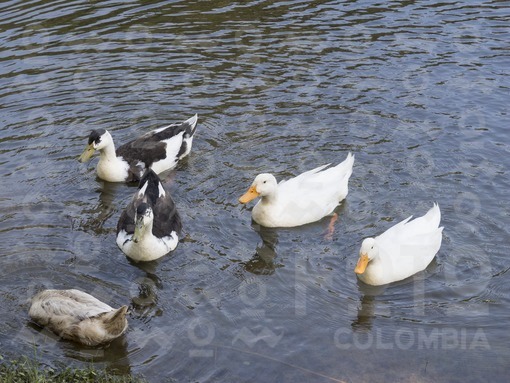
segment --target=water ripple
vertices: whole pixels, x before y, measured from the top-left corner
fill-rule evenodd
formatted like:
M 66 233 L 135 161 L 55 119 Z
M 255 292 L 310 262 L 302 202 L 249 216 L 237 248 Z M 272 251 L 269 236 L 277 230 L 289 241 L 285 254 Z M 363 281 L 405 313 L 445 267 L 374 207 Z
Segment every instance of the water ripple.
M 510 81 L 508 73 L 509 7 L 501 1 L 449 2 L 357 2 L 252 0 L 248 2 L 158 1 L 147 4 L 131 1 L 76 2 L 34 0 L 4 2 L 0 18 L 1 103 L 0 164 L 4 181 L 0 189 L 0 252 L 4 322 L 0 327 L 0 343 L 20 354 L 32 353 L 35 341 L 44 363 L 53 364 L 55 360 L 95 362 L 121 374 L 142 373 L 152 379 L 240 381 L 325 381 L 422 380 L 424 368 L 431 382 L 482 376 L 494 381 L 506 380 L 508 296 L 508 181 L 507 97 Z M 198 112 L 199 124 L 192 154 L 174 170 L 162 176 L 176 202 L 184 223 L 183 239 L 176 251 L 158 262 L 142 265 L 129 262 L 113 242 L 118 216 L 135 189 L 98 181 L 94 169 L 97 159 L 86 165 L 76 161 L 92 128 L 109 128 L 117 145 L 150 130 L 187 118 Z M 271 172 L 281 180 L 322 164 L 341 161 L 350 150 L 357 155 L 348 199 L 341 206 L 332 241 L 325 238 L 328 219 L 296 229 L 267 230 L 251 223 L 249 207 L 239 207 L 237 200 L 258 173 Z M 372 290 L 357 281 L 353 271 L 361 239 L 379 233 L 410 214 L 421 215 L 434 200 L 440 203 L 445 228 L 442 248 L 432 265 L 414 279 Z M 104 349 L 84 349 L 68 342 L 59 342 L 30 325 L 18 327 L 32 293 L 44 287 L 81 287 L 113 305 L 130 304 L 130 329 L 126 336 Z M 479 330 L 491 347 L 468 348 Z M 418 355 L 429 363 L 429 370 L 409 356 Z M 371 371 L 364 371 L 367 352 L 371 354 Z M 423 335 L 434 348 L 424 348 Z M 460 350 L 466 358 L 455 364 Z

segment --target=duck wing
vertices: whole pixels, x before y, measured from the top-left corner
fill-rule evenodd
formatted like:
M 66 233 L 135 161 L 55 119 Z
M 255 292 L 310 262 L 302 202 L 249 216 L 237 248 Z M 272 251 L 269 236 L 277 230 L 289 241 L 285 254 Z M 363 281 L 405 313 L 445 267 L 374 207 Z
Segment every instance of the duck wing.
M 179 235 L 182 229 L 182 222 L 174 202 L 167 190 L 165 197 L 158 199 L 153 209 L 154 215 L 154 221 L 152 231 L 154 236 L 161 238 L 170 235 L 173 230 Z
M 113 310 L 113 308 L 90 295 L 79 290 L 72 289 L 70 290 L 45 290 L 39 293 L 32 299 L 32 303 L 29 314 L 33 320 L 42 325 L 46 325 L 51 321 L 61 318 L 67 317 L 79 321 Z
M 192 137 L 196 129 L 197 115 L 181 123 L 173 124 L 167 126 L 147 133 L 138 138 L 119 147 L 116 152 L 118 157 L 122 157 L 130 164 L 137 166 L 144 165 L 144 169 L 151 167 L 153 163 L 165 159 L 167 155 L 167 144 L 176 148 L 175 154 L 178 159 L 184 153 L 189 152 L 188 147 L 190 143 L 186 139 Z
M 332 168 L 329 164 L 323 165 L 309 171 L 305 172 L 294 178 L 282 182 L 278 185 L 280 193 L 288 196 L 292 199 L 298 200 L 308 199 L 311 203 L 316 204 L 323 205 L 328 211 L 334 208 L 348 194 L 348 181 L 352 173 L 352 169 L 354 161 L 354 157 L 350 152 L 345 160 Z
M 140 181 L 138 191 L 133 195 L 132 199 L 126 207 L 122 212 L 117 224 L 117 235 L 123 230 L 128 234 L 133 234 L 135 229 L 135 217 L 137 208 L 140 203 L 147 201 L 146 195 L 141 189 L 142 185 L 142 181 Z M 142 176 L 142 180 L 144 179 Z
M 293 178 L 287 180 L 283 180 L 278 183 L 278 189 L 280 193 L 287 195 L 293 195 L 297 191 L 305 189 L 314 189 L 319 185 L 314 182 L 312 176 L 317 173 L 329 166 L 331 164 L 326 164 L 305 172 Z
M 375 238 L 380 250 L 381 256 L 401 262 L 406 258 L 413 264 L 416 269 L 424 269 L 440 248 L 443 228 L 439 226 L 441 216 L 439 208 L 436 203 L 425 215 L 411 220 L 412 216 L 398 223 L 379 236 Z M 399 267 L 396 263 L 395 267 Z
M 438 233 L 441 216 L 438 204 L 435 204 L 424 216 L 418 217 L 411 221 L 412 216 L 411 216 L 395 225 L 376 238 L 378 243 L 388 245 L 392 243 L 395 244 L 400 244 L 412 242 L 419 242 L 418 237 L 423 236 L 426 238 L 428 234 Z
M 136 208 L 131 202 L 123 211 L 121 215 L 117 224 L 117 236 L 121 231 L 125 231 L 128 234 L 133 234 L 135 229 L 135 216 Z
M 166 149 L 167 143 L 162 141 L 166 139 L 175 138 L 182 140 L 183 131 L 180 125 L 178 126 L 168 126 L 164 131 L 158 132 L 156 131 L 150 132 L 142 136 L 119 147 L 116 152 L 117 156 L 125 159 L 130 165 L 138 166 L 142 163 L 144 168 L 149 168 L 153 163 L 166 158 Z
M 401 235 L 409 238 L 427 234 L 435 232 L 438 230 L 441 218 L 440 210 L 438 205 L 434 203 L 434 205 L 426 214 L 411 221 L 405 225 L 405 226 L 401 231 Z

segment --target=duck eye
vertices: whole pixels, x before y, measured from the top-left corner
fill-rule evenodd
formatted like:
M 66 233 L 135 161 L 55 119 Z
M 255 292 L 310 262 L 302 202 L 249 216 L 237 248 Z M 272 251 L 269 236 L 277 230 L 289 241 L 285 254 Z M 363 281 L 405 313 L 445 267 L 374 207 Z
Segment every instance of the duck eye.
M 266 180 L 262 183 L 266 184 L 267 181 Z

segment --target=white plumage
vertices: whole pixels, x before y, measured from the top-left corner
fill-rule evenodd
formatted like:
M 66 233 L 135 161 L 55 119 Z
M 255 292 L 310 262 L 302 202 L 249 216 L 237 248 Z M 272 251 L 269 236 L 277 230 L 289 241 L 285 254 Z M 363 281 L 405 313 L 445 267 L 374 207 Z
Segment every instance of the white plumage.
M 368 284 L 376 286 L 386 284 L 404 279 L 426 268 L 441 247 L 443 227 L 439 227 L 441 216 L 439 206 L 435 204 L 426 214 L 411 221 L 412 216 L 402 221 L 375 238 L 366 238 L 361 245 L 360 256 L 355 271 L 359 279 Z
M 267 173 L 258 175 L 255 179 L 247 192 L 238 200 L 242 203 L 246 203 L 260 196 L 260 200 L 252 210 L 252 217 L 254 221 L 263 226 L 270 227 L 293 227 L 316 221 L 332 213 L 337 206 L 348 195 L 348 182 L 351 175 L 354 162 L 354 157 L 350 152 L 345 160 L 336 166 L 328 168 L 329 164 L 321 166 L 301 174 L 294 178 L 278 183 L 273 175 Z

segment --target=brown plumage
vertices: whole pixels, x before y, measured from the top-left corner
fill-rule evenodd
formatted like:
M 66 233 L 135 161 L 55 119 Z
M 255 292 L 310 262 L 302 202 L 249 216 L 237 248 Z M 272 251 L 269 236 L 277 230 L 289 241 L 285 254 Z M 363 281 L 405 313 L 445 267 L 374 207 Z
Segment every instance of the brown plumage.
M 126 315 L 128 307 L 124 305 L 118 309 L 114 309 L 89 294 L 75 289 L 69 290 L 45 290 L 35 295 L 32 299 L 32 303 L 29 312 L 31 319 L 39 325 L 47 328 L 61 337 L 67 339 L 90 346 L 94 346 L 108 342 L 118 337 L 124 333 L 128 326 Z

